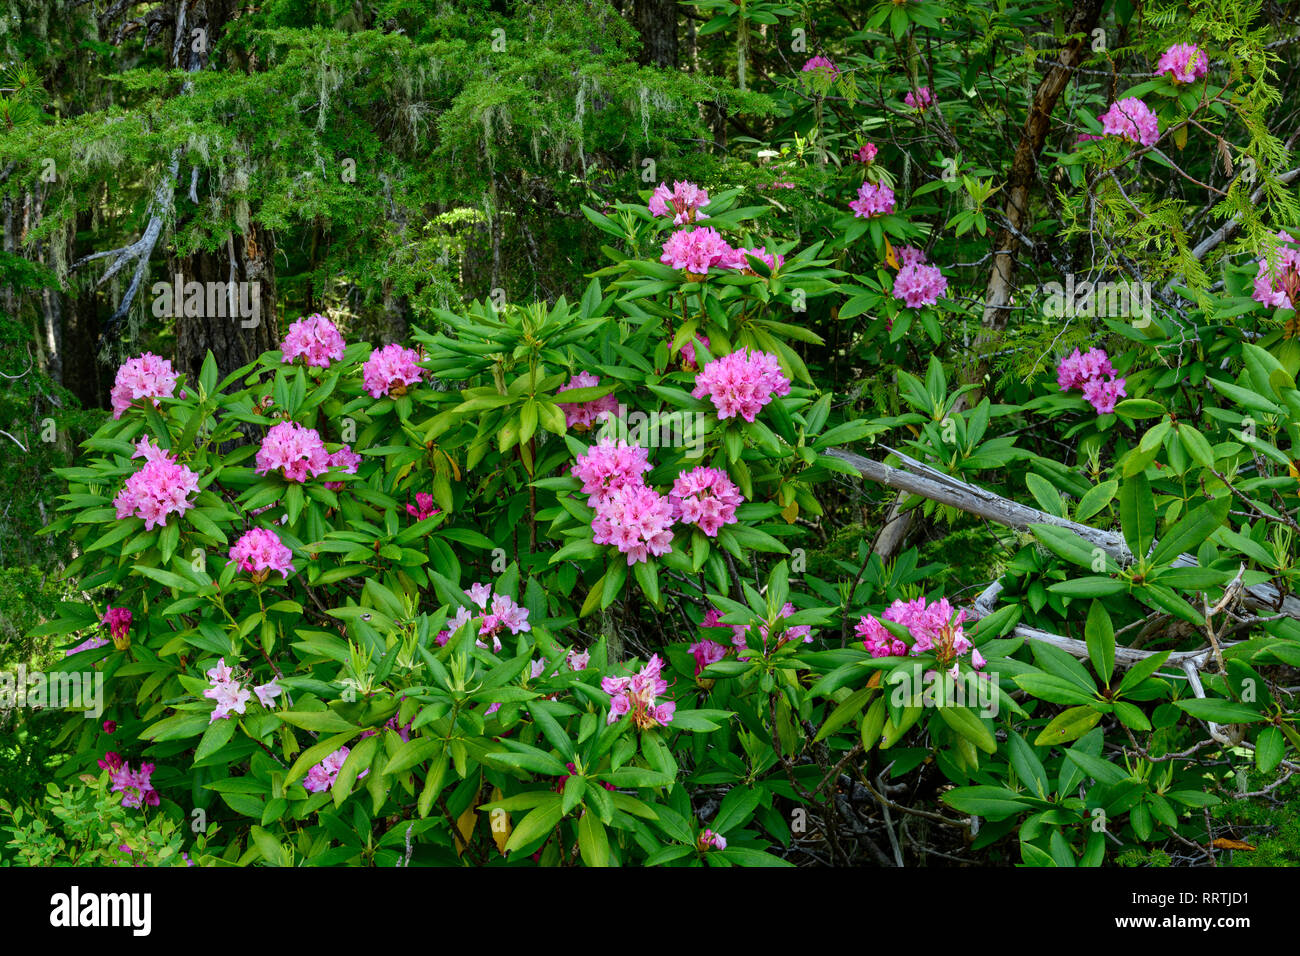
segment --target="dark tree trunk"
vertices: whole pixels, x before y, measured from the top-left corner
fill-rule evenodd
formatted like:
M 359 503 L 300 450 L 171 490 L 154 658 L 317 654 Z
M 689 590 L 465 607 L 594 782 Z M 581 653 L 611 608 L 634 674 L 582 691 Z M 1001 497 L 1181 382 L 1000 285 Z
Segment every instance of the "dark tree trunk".
M 231 236 L 224 248 L 214 252 L 203 252 L 175 261 L 169 281 L 175 283 L 177 274 L 187 283 L 222 283 L 227 290 L 231 283 L 249 283 L 235 293 L 236 305 L 255 303 L 253 309 L 229 308 L 229 299 L 216 309 L 204 308 L 202 316 L 177 315 L 176 369 L 195 379 L 209 350 L 214 354 L 220 378 L 250 362 L 264 351 L 274 348 L 279 339 L 275 302 L 274 272 L 270 267 L 273 251 L 269 234 L 251 224 L 247 236 Z
M 174 283 L 178 274 L 186 282 L 239 284 L 233 298 L 235 305 L 256 303 L 253 309 L 235 308 L 213 308 L 209 301 L 199 315 L 186 314 L 188 309 L 175 316 L 177 335 L 175 362 L 177 370 L 196 378 L 209 349 L 214 354 L 220 378 L 244 365 L 278 342 L 272 239 L 251 221 L 245 234 L 231 234 L 220 249 L 204 251 L 173 261 L 168 280 Z M 207 68 L 211 52 L 237 10 L 231 0 L 201 0 L 177 3 L 172 56 L 176 66 L 192 73 Z M 182 185 L 189 179 L 182 173 Z
M 642 48 L 637 61 L 642 65 L 652 65 L 662 68 L 676 68 L 678 63 L 677 13 L 675 0 L 634 0 L 634 21 L 642 42 Z

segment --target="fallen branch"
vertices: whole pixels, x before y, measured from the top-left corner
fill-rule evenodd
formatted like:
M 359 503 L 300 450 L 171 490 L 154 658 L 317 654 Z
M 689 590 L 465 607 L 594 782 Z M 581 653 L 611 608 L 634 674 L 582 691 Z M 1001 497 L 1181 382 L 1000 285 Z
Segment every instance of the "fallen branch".
M 887 451 L 899 458 L 909 470 L 893 467 L 841 449 L 832 449 L 826 453 L 847 462 L 864 477 L 892 488 L 916 494 L 1016 530 L 1025 530 L 1032 524 L 1048 524 L 1068 529 L 1089 543 L 1101 549 L 1123 567 L 1135 559 L 1120 533 L 1097 529 L 1026 506 L 950 476 L 886 447 Z M 1300 620 L 1300 599 L 1290 595 L 1283 598 L 1277 588 L 1267 582 L 1244 588 L 1243 602 L 1253 609 L 1264 608 Z M 1182 554 L 1172 562 L 1175 567 L 1196 567 L 1198 562 L 1192 555 Z

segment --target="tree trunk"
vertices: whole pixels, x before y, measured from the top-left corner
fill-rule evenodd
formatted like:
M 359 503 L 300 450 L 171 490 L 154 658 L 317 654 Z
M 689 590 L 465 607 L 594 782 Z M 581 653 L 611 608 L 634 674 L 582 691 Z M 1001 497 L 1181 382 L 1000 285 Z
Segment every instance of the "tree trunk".
M 221 283 L 227 294 L 226 300 L 210 302 L 205 295 L 203 315 L 177 315 L 176 369 L 189 375 L 192 382 L 197 377 L 208 350 L 212 351 L 221 377 L 250 362 L 264 351 L 274 348 L 279 338 L 275 308 L 274 273 L 270 267 L 273 251 L 269 234 L 250 223 L 248 236 L 231 236 L 223 249 L 215 253 L 204 251 L 174 262 L 169 281 L 175 284 L 178 273 L 184 283 Z M 236 309 L 231 309 L 229 291 L 233 286 Z
M 634 22 L 643 44 L 637 61 L 642 65 L 652 65 L 662 68 L 676 68 L 678 63 L 677 13 L 675 0 L 634 0 Z
M 1029 193 L 1036 179 L 1038 160 L 1050 127 L 1052 112 L 1074 69 L 1083 59 L 1102 7 L 1101 0 L 1077 0 L 1065 28 L 1066 35 L 1073 37 L 1062 49 L 1057 60 L 1042 79 L 1034 96 L 1006 183 L 1004 215 L 1006 222 L 997 232 L 994 241 L 994 259 L 987 285 L 982 323 L 987 333 L 1000 331 L 1006 326 L 1018 265 L 1017 257 L 1028 219 Z M 981 381 L 988 369 L 987 358 L 981 355 L 976 367 Z M 981 348 L 995 336 L 984 334 L 976 346 Z
M 201 314 L 176 314 L 176 368 L 196 379 L 208 350 L 213 352 L 220 378 L 251 361 L 278 342 L 272 239 L 251 220 L 245 234 L 231 234 L 221 250 L 203 251 L 174 261 L 168 279 L 174 283 L 178 274 L 184 282 L 227 283 L 225 308 L 206 298 Z M 236 11 L 232 0 L 182 0 L 177 5 L 172 53 L 175 67 L 194 73 L 207 67 L 210 54 Z M 252 305 L 251 309 L 229 307 L 233 305 Z

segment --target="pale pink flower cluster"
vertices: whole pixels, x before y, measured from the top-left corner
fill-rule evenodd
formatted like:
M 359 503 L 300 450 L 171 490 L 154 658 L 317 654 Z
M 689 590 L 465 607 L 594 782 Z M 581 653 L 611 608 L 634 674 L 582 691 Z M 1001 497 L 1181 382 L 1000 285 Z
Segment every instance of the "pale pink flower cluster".
M 330 454 L 328 458 L 328 469 L 337 469 L 346 474 L 356 474 L 359 465 L 363 460 L 360 455 L 352 451 L 350 445 L 344 444 L 339 450 Z M 323 486 L 331 490 L 338 491 L 344 488 L 345 483 L 340 481 L 326 481 Z
M 155 768 L 154 763 L 142 763 L 138 770 L 132 770 L 129 764 L 120 755 L 113 751 L 109 751 L 97 762 L 100 767 L 109 771 L 111 784 L 110 792 L 122 793 L 121 806 L 129 808 L 139 808 L 145 805 L 152 806 L 160 806 L 160 796 L 151 783 L 151 775 Z
M 707 227 L 698 227 L 693 229 L 684 229 L 676 231 L 664 242 L 660 261 L 676 269 L 684 270 L 688 275 L 701 276 L 707 275 L 710 269 L 743 269 L 746 264 L 738 251 L 729 245 L 717 230 Z
M 681 352 L 686 370 L 698 370 L 696 352 L 696 347 L 697 343 L 707 349 L 711 343 L 707 335 L 697 334 L 692 340 L 685 343 L 681 348 Z
M 484 614 L 476 615 L 466 607 L 459 607 L 446 628 L 434 637 L 439 646 L 445 646 L 450 637 L 464 625 L 473 622 L 477 616 L 479 638 L 476 642 L 479 647 L 488 647 L 482 638 L 491 636 L 493 644 L 492 649 L 494 653 L 499 652 L 502 646 L 500 637 L 503 627 L 513 634 L 530 631 L 529 611 L 515 602 L 509 595 L 494 593 L 491 586 L 475 582 L 466 592 L 470 600 Z
M 1253 299 L 1274 308 L 1297 308 L 1292 292 L 1300 286 L 1300 250 L 1287 245 L 1279 245 L 1276 258 L 1276 271 L 1270 270 L 1266 256 L 1259 259 L 1257 273 L 1253 285 Z M 1276 234 L 1279 243 L 1294 243 L 1298 242 L 1288 232 L 1281 231 Z
M 281 470 L 286 480 L 301 483 L 326 471 L 331 467 L 331 456 L 326 450 L 320 435 L 316 430 L 290 421 L 283 421 L 271 427 L 262 442 L 256 457 L 256 473 L 265 475 L 271 471 Z
M 422 379 L 424 370 L 417 365 L 420 356 L 418 352 L 395 343 L 374 351 L 363 367 L 363 387 L 374 399 L 387 395 L 393 397 L 406 394 L 408 386 L 417 385 Z
M 820 70 L 826 70 L 832 79 L 838 78 L 840 71 L 830 59 L 822 55 L 815 55 L 806 61 L 800 70 L 803 72 L 812 72 Z
M 1075 388 L 1081 389 L 1086 400 L 1091 403 L 1098 414 L 1108 414 L 1113 412 L 1117 399 L 1126 395 L 1124 378 L 1118 378 L 1106 352 L 1095 347 L 1082 355 L 1077 347 L 1072 353 L 1061 361 L 1058 367 L 1058 385 L 1063 391 Z
M 926 110 L 933 102 L 932 94 L 929 86 L 921 86 L 915 92 L 909 91 L 904 97 L 904 102 L 909 107 L 921 111 Z
M 878 152 L 878 148 L 874 143 L 867 142 L 861 146 L 853 153 L 851 158 L 863 164 L 869 164 L 873 162 Z
M 289 572 L 294 570 L 291 550 L 283 544 L 277 533 L 272 530 L 261 528 L 253 528 L 242 535 L 230 549 L 230 560 L 236 562 L 241 571 L 251 573 L 254 581 L 260 583 L 266 579 L 272 571 L 279 571 L 286 580 Z
M 1175 83 L 1191 83 L 1207 74 L 1209 66 L 1207 55 L 1194 44 L 1174 44 L 1167 49 L 1158 62 L 1156 70 L 1157 75 L 1168 74 Z
M 416 494 L 415 504 L 408 503 L 406 507 L 407 513 L 418 521 L 424 520 L 442 512 L 441 509 L 435 506 L 435 500 L 431 494 L 421 492 Z
M 715 406 L 719 420 L 739 415 L 751 423 L 772 398 L 789 394 L 791 382 L 782 371 L 777 357 L 770 353 L 750 350 L 743 348 L 708 363 L 698 376 L 692 394 L 696 398 L 709 397 Z
M 326 316 L 316 313 L 292 323 L 281 345 L 282 362 L 291 362 L 300 357 L 304 358 L 307 366 L 326 368 L 334 361 L 340 361 L 344 358 L 345 342 L 337 327 Z
M 1119 136 L 1145 147 L 1153 145 L 1159 139 L 1158 117 L 1140 98 L 1130 97 L 1113 102 L 1109 108 L 1100 118 L 1105 134 Z
M 722 526 L 736 522 L 736 509 L 744 500 L 738 488 L 724 471 L 710 467 L 701 466 L 689 471 L 684 471 L 675 480 L 669 495 L 674 517 L 684 523 L 697 525 L 708 537 L 715 537 Z
M 986 664 L 985 659 L 965 636 L 962 627 L 966 611 L 956 611 L 945 597 L 931 603 L 923 597 L 909 601 L 895 600 L 882 615 L 883 619 L 900 624 L 907 628 L 913 639 L 910 656 L 933 652 L 939 664 L 952 666 L 951 675 L 958 676 L 956 659 L 969 652 L 971 665 L 978 671 Z M 856 634 L 864 638 L 864 646 L 874 657 L 901 656 L 906 652 L 905 644 L 896 638 L 871 614 L 862 617 L 855 629 Z
M 712 849 L 725 850 L 727 846 L 727 840 L 720 834 L 716 833 L 710 829 L 706 828 L 701 833 L 697 842 L 697 848 L 702 852 L 706 852 Z
M 573 672 L 580 672 L 586 670 L 590 665 L 590 652 L 585 650 L 580 652 L 573 649 L 569 649 L 566 654 L 566 664 Z
M 709 196 L 706 190 L 688 181 L 676 181 L 671 191 L 663 182 L 654 190 L 648 204 L 648 210 L 653 215 L 659 217 L 672 215 L 674 224 L 681 225 L 710 218 L 700 210 L 709 203 Z
M 334 784 L 350 752 L 350 748 L 344 746 L 325 757 L 321 762 L 310 769 L 303 780 L 303 785 L 306 790 L 313 793 L 323 792 L 330 789 Z M 358 779 L 368 775 L 368 768 L 357 775 Z
M 601 682 L 601 688 L 612 697 L 607 723 L 612 724 L 626 714 L 632 714 L 633 724 L 642 729 L 666 725 L 672 720 L 676 706 L 675 702 L 667 701 L 657 704 L 655 699 L 667 691 L 668 685 L 660 676 L 663 663 L 657 654 L 652 656 L 639 673 L 628 677 L 604 677 Z
M 131 458 L 145 457 L 144 466 L 126 479 L 123 487 L 115 498 L 116 516 L 120 519 L 133 516 L 144 519 L 146 531 L 164 525 L 171 514 L 182 515 L 195 505 L 187 498 L 198 491 L 198 476 L 145 436 L 136 445 L 136 451 Z
M 97 636 L 92 636 L 79 644 L 65 651 L 65 657 L 73 655 L 86 650 L 96 649 L 105 646 L 109 643 L 108 639 Z
M 122 414 L 136 401 L 142 398 L 153 399 L 155 407 L 159 406 L 158 398 L 173 396 L 177 382 L 177 376 L 170 361 L 147 351 L 141 356 L 128 360 L 118 369 L 110 396 L 114 419 L 120 419 Z
M 875 216 L 892 214 L 895 209 L 895 194 L 889 186 L 883 183 L 878 184 L 869 182 L 863 182 L 858 191 L 858 198 L 850 202 L 849 206 L 854 212 L 856 218 L 870 218 Z
M 673 514 L 673 508 L 668 498 L 643 484 L 625 484 L 612 491 L 600 501 L 592 501 L 596 512 L 592 525 L 595 544 L 613 544 L 626 556 L 628 565 L 646 561 L 649 555 L 661 556 L 671 551 Z
M 703 639 L 692 645 L 687 649 L 695 659 L 695 674 L 697 678 L 704 668 L 723 659 L 729 650 L 718 642 L 708 639 Z
M 557 402 L 558 407 L 565 413 L 566 427 L 581 431 L 589 430 L 604 412 L 616 413 L 618 408 L 618 400 L 611 394 L 587 402 L 575 403 Z M 573 376 L 568 383 L 557 389 L 557 395 L 562 392 L 579 388 L 594 387 L 600 384 L 599 377 L 589 372 L 583 371 Z
M 901 265 L 895 277 L 892 291 L 895 298 L 901 300 L 908 308 L 918 308 L 923 306 L 936 304 L 939 297 L 945 295 L 947 288 L 947 280 L 937 266 L 915 261 Z
M 590 504 L 594 507 L 616 490 L 628 485 L 639 486 L 644 483 L 643 475 L 652 469 L 646 449 L 620 441 L 616 443 L 607 437 L 589 448 L 585 454 L 577 457 L 571 471 L 572 475 L 582 481 L 582 493 L 590 496 Z
M 209 669 L 205 672 L 212 685 L 203 692 L 203 696 L 216 700 L 216 705 L 210 717 L 210 724 L 218 719 L 228 719 L 232 713 L 245 714 L 246 705 L 252 695 L 234 675 L 232 669 L 226 665 L 223 657 L 215 667 Z

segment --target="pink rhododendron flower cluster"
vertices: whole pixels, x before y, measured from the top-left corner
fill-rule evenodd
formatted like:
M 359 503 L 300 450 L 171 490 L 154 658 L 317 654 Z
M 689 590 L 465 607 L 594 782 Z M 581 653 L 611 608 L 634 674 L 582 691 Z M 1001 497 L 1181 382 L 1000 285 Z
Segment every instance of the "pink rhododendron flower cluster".
M 893 191 L 888 185 L 865 182 L 859 187 L 857 199 L 850 202 L 849 206 L 854 212 L 856 218 L 869 218 L 880 215 L 887 215 L 893 213 L 895 208 L 895 196 Z
M 132 458 L 145 457 L 145 465 L 129 477 L 113 501 L 118 519 L 134 516 L 144 519 L 146 531 L 164 525 L 171 514 L 181 515 L 194 506 L 188 496 L 198 491 L 198 476 L 145 436 L 138 441 Z
M 1300 288 L 1300 250 L 1287 245 L 1279 245 L 1276 258 L 1276 269 L 1270 271 L 1266 255 L 1258 260 L 1257 274 L 1254 280 L 1252 297 L 1257 301 L 1274 308 L 1296 308 L 1295 291 Z M 1288 232 L 1281 231 L 1276 234 L 1279 243 L 1294 243 L 1298 242 Z
M 827 71 L 832 79 L 836 78 L 840 75 L 840 71 L 830 59 L 822 55 L 815 55 L 807 60 L 801 69 L 801 72 L 812 72 L 820 70 Z
M 766 352 L 753 351 L 743 348 L 708 363 L 698 376 L 692 394 L 697 399 L 708 395 L 715 407 L 719 419 L 734 417 L 738 414 L 748 422 L 754 422 L 757 415 L 775 396 L 789 395 L 791 382 L 782 371 L 776 356 Z
M 161 797 L 151 784 L 151 775 L 155 768 L 154 763 L 142 763 L 138 769 L 133 771 L 130 766 L 120 755 L 113 751 L 109 751 L 97 762 L 100 767 L 109 771 L 111 784 L 110 792 L 122 793 L 121 806 L 129 808 L 139 808 L 143 806 L 159 806 Z
M 419 521 L 425 520 L 437 514 L 441 513 L 441 509 L 435 506 L 435 501 L 432 494 L 421 492 L 416 494 L 415 504 L 406 504 L 406 510 L 409 515 Z
M 953 664 L 952 675 L 957 676 L 956 659 L 969 652 L 972 666 L 979 671 L 986 661 L 965 636 L 962 627 L 966 611 L 956 611 L 945 597 L 930 603 L 924 597 L 909 601 L 895 600 L 882 615 L 883 619 L 900 624 L 908 629 L 914 640 L 909 653 L 912 657 L 931 651 L 941 665 Z M 864 638 L 864 646 L 874 657 L 902 656 L 906 649 L 904 643 L 896 638 L 871 614 L 862 617 L 854 632 Z
M 1207 55 L 1194 44 L 1174 44 L 1167 49 L 1159 59 L 1156 70 L 1156 75 L 1167 74 L 1174 83 L 1191 83 L 1207 74 L 1209 66 Z
M 565 415 L 566 427 L 581 431 L 589 430 L 604 413 L 616 413 L 618 408 L 618 400 L 611 394 L 587 402 L 577 403 L 556 402 Z M 573 376 L 568 383 L 557 388 L 557 394 L 569 390 L 597 386 L 601 383 L 599 377 L 591 373 L 584 371 Z
M 569 649 L 566 654 L 566 664 L 572 671 L 579 672 L 587 669 L 590 665 L 590 652 L 585 650 L 580 652 L 573 649 Z
M 923 251 L 917 247 L 907 246 L 895 247 L 895 259 L 900 268 L 912 265 L 919 265 L 925 263 L 925 255 Z
M 628 677 L 604 677 L 601 682 L 601 689 L 612 696 L 607 723 L 612 724 L 626 714 L 631 714 L 633 722 L 638 728 L 645 729 L 668 724 L 672 720 L 676 706 L 675 702 L 668 701 L 656 704 L 656 698 L 667 691 L 668 685 L 660 676 L 663 663 L 657 654 L 652 656 L 639 673 Z
M 698 227 L 693 229 L 684 229 L 674 232 L 663 245 L 660 261 L 676 269 L 683 269 L 688 275 L 699 276 L 707 275 L 710 269 L 742 269 L 746 264 L 737 250 L 730 246 L 717 230 L 707 227 Z
M 644 480 L 642 476 L 652 468 L 645 448 L 606 438 L 589 448 L 585 454 L 577 457 L 571 471 L 572 475 L 582 481 L 582 493 L 590 496 L 589 502 L 593 507 L 617 489 L 630 485 L 641 486 Z
M 915 92 L 909 91 L 904 97 L 904 102 L 908 107 L 921 111 L 928 109 L 933 102 L 932 92 L 928 86 L 921 86 Z
M 291 550 L 284 545 L 276 532 L 262 528 L 253 528 L 242 535 L 230 549 L 230 560 L 236 562 L 241 571 L 251 573 L 254 583 L 264 582 L 272 571 L 279 571 L 286 580 L 289 572 L 294 570 Z
M 853 159 L 863 164 L 869 164 L 873 162 L 878 152 L 878 148 L 875 144 L 868 142 L 859 147 L 852 155 Z
M 386 396 L 396 397 L 406 394 L 408 387 L 420 383 L 425 371 L 418 366 L 420 355 L 416 351 L 397 344 L 391 344 L 373 352 L 363 367 L 363 389 L 374 398 Z
M 646 561 L 649 555 L 661 556 L 671 551 L 673 508 L 668 498 L 643 484 L 623 484 L 592 505 L 597 511 L 592 523 L 595 544 L 613 544 L 627 557 L 627 565 Z
M 907 646 L 902 640 L 896 637 L 874 616 L 867 615 L 862 617 L 855 627 L 855 634 L 862 639 L 864 648 L 875 658 L 890 656 L 904 656 L 907 652 Z
M 1099 118 L 1105 134 L 1119 136 L 1146 147 L 1153 145 L 1159 137 L 1157 116 L 1140 98 L 1130 97 L 1113 102 L 1109 109 Z
M 1078 387 L 1083 391 L 1085 399 L 1091 403 L 1099 415 L 1113 412 L 1117 399 L 1126 395 L 1124 378 L 1118 378 L 1106 352 L 1095 347 L 1083 354 L 1076 348 L 1071 355 L 1062 360 L 1058 367 L 1058 385 L 1063 391 Z
M 170 361 L 146 351 L 141 356 L 128 360 L 118 369 L 110 396 L 114 419 L 120 419 L 122 414 L 136 401 L 142 398 L 153 398 L 155 407 L 159 405 L 158 398 L 173 396 L 177 382 L 177 376 Z
M 334 361 L 340 361 L 344 358 L 345 343 L 341 334 L 333 322 L 318 312 L 292 323 L 281 345 L 282 362 L 291 362 L 300 357 L 304 358 L 307 366 L 326 368 Z
M 947 281 L 938 266 L 914 261 L 908 264 L 902 264 L 895 278 L 892 291 L 895 298 L 903 301 L 908 308 L 915 308 L 936 304 L 938 299 L 946 293 Z
M 324 792 L 333 786 L 350 752 L 350 747 L 344 746 L 325 757 L 321 762 L 310 769 L 303 780 L 303 786 L 307 791 L 314 793 Z M 368 768 L 357 775 L 358 779 L 363 778 L 368 772 Z
M 264 438 L 256 456 L 256 473 L 265 475 L 274 470 L 280 470 L 286 480 L 301 483 L 326 471 L 331 467 L 331 456 L 326 450 L 320 435 L 316 430 L 290 421 L 283 421 L 271 427 Z
M 709 196 L 706 190 L 688 181 L 676 181 L 671 191 L 663 182 L 654 190 L 648 204 L 649 213 L 658 217 L 672 215 L 674 225 L 682 225 L 710 218 L 700 210 L 709 203 Z
M 675 481 L 669 495 L 674 517 L 684 523 L 697 525 L 708 537 L 715 537 L 722 526 L 736 522 L 736 509 L 744 500 L 739 490 L 726 473 L 718 469 L 702 466 L 681 473 Z
M 359 465 L 362 461 L 362 457 L 351 449 L 350 445 L 345 444 L 342 448 L 328 456 L 328 468 L 341 470 L 346 474 L 356 474 Z M 338 491 L 344 488 L 345 483 L 340 481 L 326 481 L 323 486 L 331 490 Z
M 688 370 L 698 370 L 696 351 L 697 344 L 707 349 L 711 343 L 707 335 L 698 334 L 691 340 L 683 344 L 681 351 L 685 368 Z
M 695 676 L 698 677 L 704 668 L 723 659 L 728 651 L 722 644 L 709 639 L 704 639 L 692 645 L 687 649 L 695 659 Z
M 101 622 L 109 627 L 112 638 L 117 642 L 127 637 L 132 621 L 132 612 L 124 607 L 115 607 L 109 606 Z

